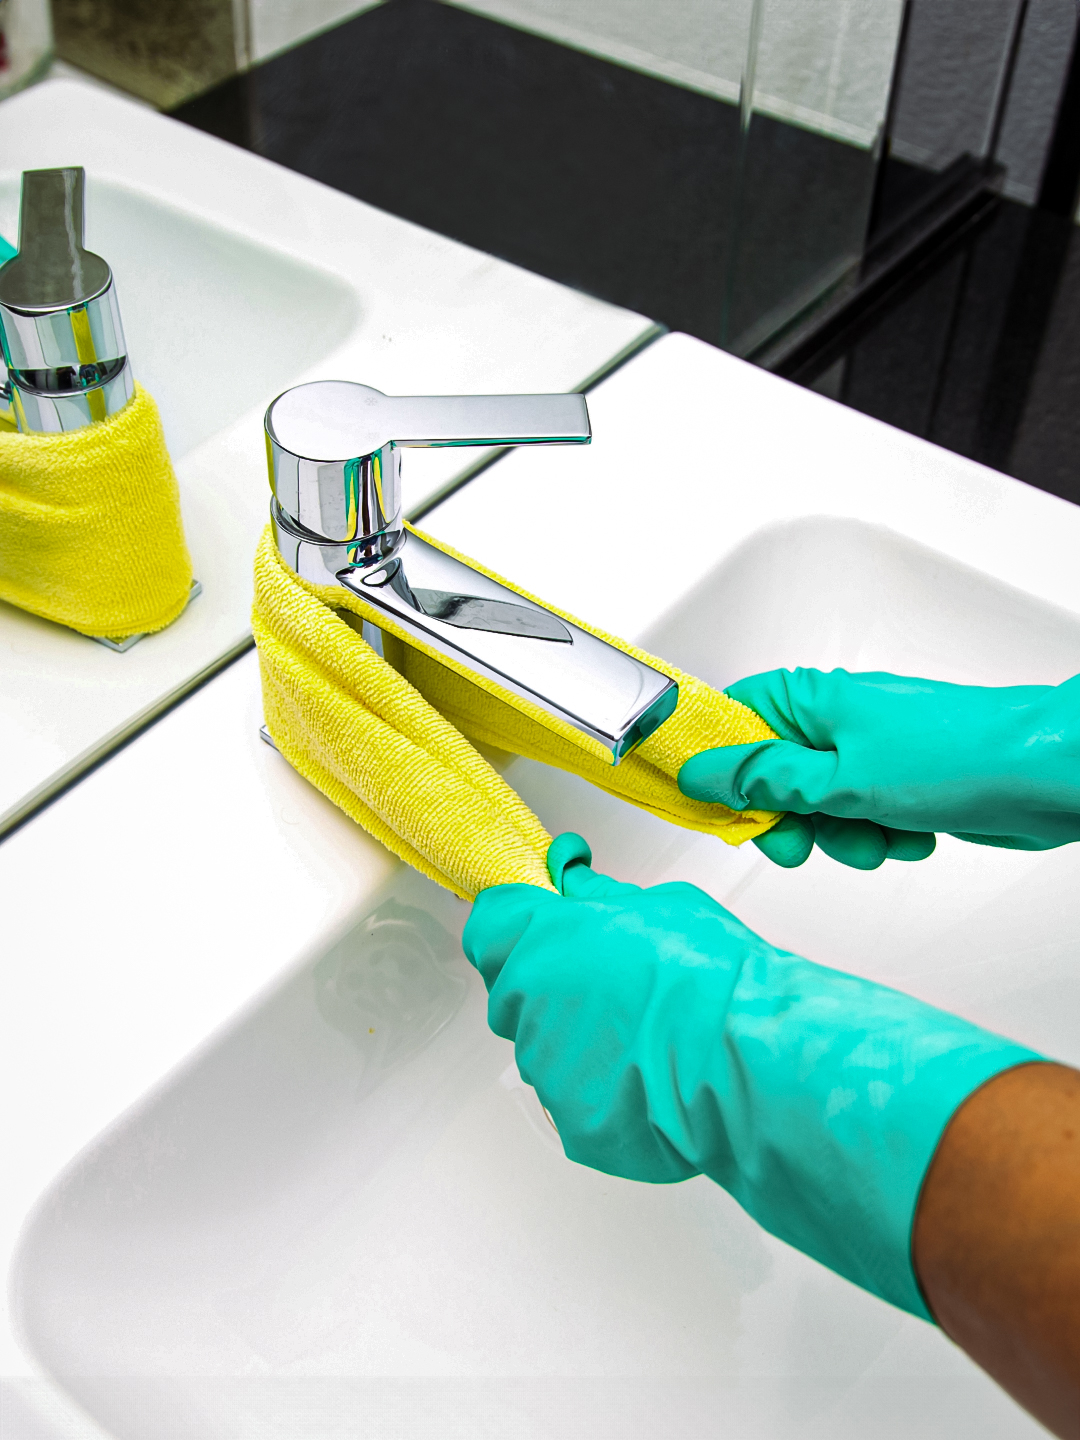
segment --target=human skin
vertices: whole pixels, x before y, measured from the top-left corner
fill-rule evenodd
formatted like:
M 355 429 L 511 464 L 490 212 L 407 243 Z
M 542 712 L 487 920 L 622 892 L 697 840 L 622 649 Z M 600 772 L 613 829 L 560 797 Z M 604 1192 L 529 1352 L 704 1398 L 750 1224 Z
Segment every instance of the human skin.
M 913 1260 L 925 1297 L 941 1328 L 1009 1393 L 1057 1436 L 1080 1440 L 1080 1071 L 1049 1063 L 1033 1063 L 1005 1071 L 975 1091 L 955 1113 L 938 1146 L 924 1182 L 913 1231 Z

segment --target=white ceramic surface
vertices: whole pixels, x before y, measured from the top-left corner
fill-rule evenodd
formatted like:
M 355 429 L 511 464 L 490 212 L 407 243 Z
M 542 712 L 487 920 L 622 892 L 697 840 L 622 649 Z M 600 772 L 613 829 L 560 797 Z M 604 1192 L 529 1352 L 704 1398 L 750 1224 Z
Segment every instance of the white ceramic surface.
M 116 1437 L 500 1437 L 830 1439 L 1033 1437 L 1042 1432 L 935 1330 L 864 1294 L 766 1235 L 707 1180 L 654 1190 L 601 1176 L 567 1163 L 504 1043 L 485 1030 L 483 989 L 456 947 L 465 907 L 395 863 L 260 743 L 256 661 L 246 656 L 0 847 L 7 933 L 0 1052 L 9 1071 L 2 1246 L 12 1257 L 12 1328 L 3 1359 L 12 1394 L 46 1440 L 84 1433 L 41 1417 L 67 1394 Z M 588 451 L 516 452 L 433 512 L 428 528 L 560 604 L 667 654 L 717 684 L 775 663 L 881 667 L 984 683 L 1061 680 L 1080 668 L 1080 511 L 676 335 L 639 356 L 593 394 L 594 445 Z M 578 828 L 592 841 L 598 867 L 637 883 L 683 877 L 704 886 L 777 944 L 909 990 L 1080 1064 L 1079 850 L 1017 854 L 943 840 L 930 862 L 854 873 L 817 854 L 798 872 L 774 869 L 755 851 L 675 829 L 546 768 L 518 760 L 506 772 L 551 830 Z M 553 520 L 573 500 L 588 552 L 554 543 Z M 640 457 L 674 452 L 661 529 L 657 485 Z
M 392 393 L 571 390 L 651 328 L 646 321 L 411 225 L 95 86 L 55 79 L 0 105 L 0 232 L 15 240 L 21 169 L 79 163 L 87 169 L 87 241 L 113 265 L 135 375 L 158 400 L 180 483 L 186 532 L 203 593 L 174 625 L 120 656 L 61 627 L 0 604 L 0 830 L 42 794 L 93 761 L 247 636 L 252 552 L 266 515 L 267 496 L 261 415 L 270 399 L 290 384 L 319 376 L 361 380 Z M 406 506 L 412 510 L 477 456 L 449 450 L 410 454 L 403 468 Z

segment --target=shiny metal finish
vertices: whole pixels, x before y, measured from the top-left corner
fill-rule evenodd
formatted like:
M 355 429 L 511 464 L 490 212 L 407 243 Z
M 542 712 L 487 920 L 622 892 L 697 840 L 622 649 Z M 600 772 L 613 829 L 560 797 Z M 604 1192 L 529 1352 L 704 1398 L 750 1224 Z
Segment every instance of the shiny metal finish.
M 494 581 L 413 534 L 408 534 L 397 554 L 381 566 L 345 569 L 337 580 L 435 651 L 457 661 L 605 745 L 616 764 L 675 711 L 678 688 L 668 677 Z M 433 591 L 467 598 L 475 609 L 491 604 L 535 619 L 537 631 L 466 627 L 429 613 L 417 600 Z M 552 623 L 564 633 L 554 633 Z
M 301 529 L 282 509 L 276 500 L 272 498 L 270 518 L 276 546 L 288 565 L 304 580 L 320 585 L 336 585 L 339 571 L 350 567 L 374 564 L 391 556 L 399 547 L 406 533 L 402 527 L 382 532 L 371 539 L 363 538 L 350 544 L 329 540 Z
M 19 430 L 28 433 L 54 433 L 77 430 L 106 419 L 124 408 L 133 397 L 134 383 L 130 366 L 125 362 L 116 374 L 101 385 L 86 390 L 63 393 L 39 391 L 22 386 L 14 375 L 10 387 L 10 409 Z
M 349 589 L 426 647 L 528 701 L 605 746 L 616 765 L 675 711 L 679 688 L 667 676 L 442 551 L 403 528 L 397 466 L 399 448 L 457 445 L 589 443 L 588 411 L 582 395 L 475 397 L 392 397 L 350 382 L 317 382 L 285 392 L 267 410 L 266 427 L 273 535 L 285 562 L 306 581 Z
M 0 269 L 0 341 L 9 378 L 3 392 L 20 430 L 44 433 L 75 430 L 104 419 L 124 408 L 135 392 L 112 275 L 107 262 L 83 247 L 84 170 L 72 168 L 23 172 L 18 254 Z
M 555 615 L 536 607 L 527 608 L 519 603 L 449 592 L 442 590 L 410 587 L 413 606 L 428 617 L 438 619 L 456 628 L 477 630 L 571 644 L 573 639 L 566 625 Z
M 304 530 L 331 540 L 350 541 L 400 528 L 399 453 L 400 449 L 503 444 L 587 444 L 590 436 L 587 408 L 582 395 L 396 397 L 385 395 L 370 387 L 343 381 L 319 381 L 289 389 L 270 405 L 265 420 L 271 488 L 282 510 Z

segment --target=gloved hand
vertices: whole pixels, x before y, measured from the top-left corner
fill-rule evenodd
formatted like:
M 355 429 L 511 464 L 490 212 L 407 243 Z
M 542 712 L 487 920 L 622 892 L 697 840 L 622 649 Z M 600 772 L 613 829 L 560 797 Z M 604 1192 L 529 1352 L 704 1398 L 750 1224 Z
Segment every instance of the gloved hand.
M 856 868 L 874 869 L 886 858 L 918 860 L 933 852 L 936 830 L 973 842 L 1029 850 L 1050 848 L 1080 839 L 1080 674 L 1058 686 L 976 687 L 876 673 L 800 669 L 768 672 L 739 681 L 726 692 L 757 712 L 783 738 L 701 752 L 682 765 L 677 784 L 686 795 L 739 810 L 751 807 L 788 812 L 784 820 L 755 842 L 774 862 L 789 867 L 803 863 L 816 842 L 831 857 Z
M 765 1228 L 863 1287 L 913 1313 L 930 1318 L 912 1270 L 910 1232 L 923 1178 L 948 1119 L 966 1096 L 1000 1070 L 1038 1058 L 1032 1052 L 894 991 L 776 950 L 698 888 L 681 882 L 644 889 L 592 874 L 589 848 L 580 837 L 564 833 L 548 849 L 548 866 L 559 895 L 526 885 L 501 885 L 479 893 L 463 935 L 464 949 L 488 986 L 490 1028 L 514 1043 L 518 1070 L 553 1118 L 568 1158 L 606 1173 L 656 1184 L 703 1174 L 722 1185 Z

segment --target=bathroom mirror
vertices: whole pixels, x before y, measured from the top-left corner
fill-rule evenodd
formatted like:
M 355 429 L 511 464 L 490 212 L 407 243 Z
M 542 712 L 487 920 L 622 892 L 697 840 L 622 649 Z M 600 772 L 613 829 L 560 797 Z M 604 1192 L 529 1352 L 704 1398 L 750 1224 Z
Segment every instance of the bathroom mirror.
M 6 832 L 251 644 L 249 621 L 252 555 L 267 517 L 269 499 L 262 422 L 265 407 L 282 389 L 312 378 L 356 379 L 393 394 L 568 391 L 655 332 L 649 322 L 436 236 L 86 83 L 53 79 L 0 104 L 0 234 L 16 242 L 22 170 L 82 165 L 86 173 L 86 246 L 111 265 L 134 378 L 156 399 L 180 489 L 184 528 L 201 592 L 174 623 L 119 653 L 70 630 L 0 602 L 0 834 Z M 411 452 L 402 476 L 407 514 L 477 461 L 477 451 Z
M 4 757 L 0 783 L 0 824 L 10 824 L 205 674 L 246 644 L 244 552 L 250 549 L 255 516 L 250 505 L 233 503 L 228 482 L 210 490 L 201 480 L 215 440 L 346 335 L 357 299 L 340 280 L 90 170 L 86 188 L 86 247 L 107 259 L 112 269 L 135 377 L 157 400 L 171 457 L 181 483 L 184 525 L 202 592 L 170 627 L 119 653 L 57 624 L 0 603 L 0 663 L 3 673 L 0 725 Z M 0 233 L 14 243 L 18 234 L 20 175 L 0 178 Z

